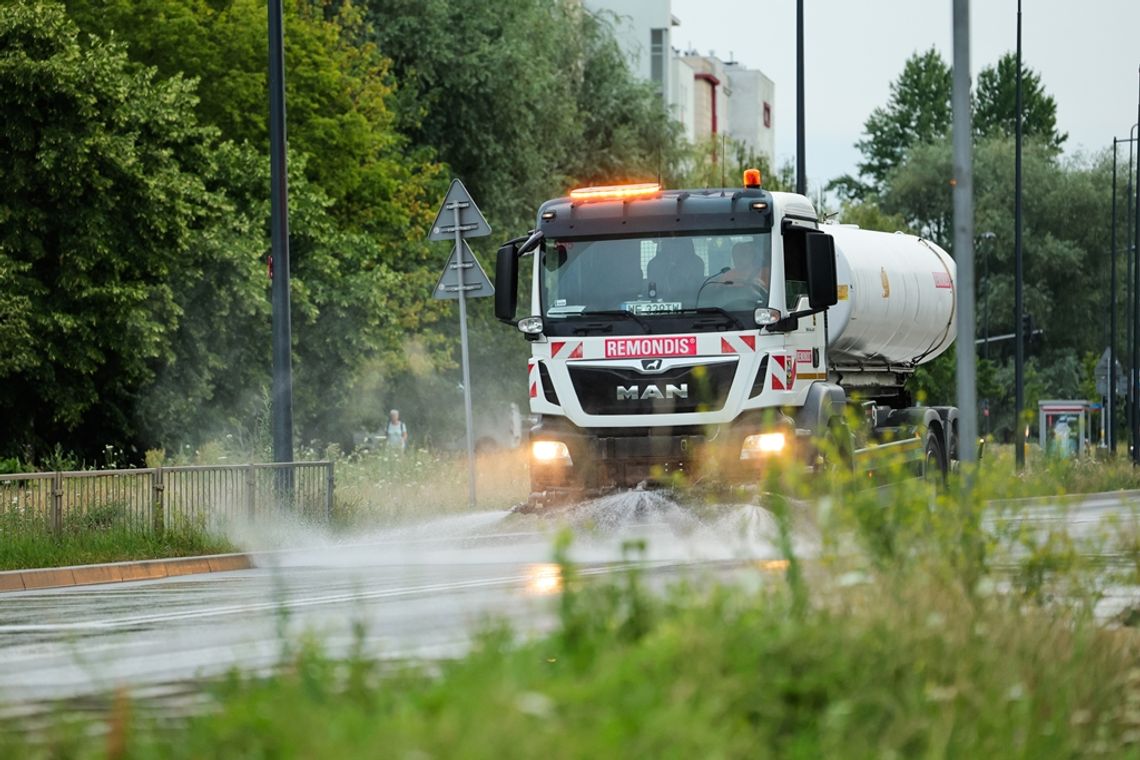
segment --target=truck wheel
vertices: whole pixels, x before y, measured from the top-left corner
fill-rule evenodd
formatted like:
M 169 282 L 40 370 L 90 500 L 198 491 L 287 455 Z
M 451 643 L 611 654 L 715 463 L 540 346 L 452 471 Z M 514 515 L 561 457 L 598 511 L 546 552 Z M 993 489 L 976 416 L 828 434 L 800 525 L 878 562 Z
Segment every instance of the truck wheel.
M 925 439 L 923 466 L 923 478 L 929 482 L 935 483 L 941 486 L 945 484 L 947 471 L 947 461 L 942 441 L 936 431 L 928 428 Z

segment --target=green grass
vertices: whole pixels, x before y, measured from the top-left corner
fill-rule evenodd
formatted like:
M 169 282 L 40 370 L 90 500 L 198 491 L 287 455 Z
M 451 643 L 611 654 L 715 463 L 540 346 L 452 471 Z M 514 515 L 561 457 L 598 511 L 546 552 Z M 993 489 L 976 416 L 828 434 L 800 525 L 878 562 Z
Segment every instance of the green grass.
M 540 640 L 518 643 L 505 628 L 488 628 L 469 655 L 432 671 L 411 665 L 390 670 L 361 655 L 332 660 L 311 643 L 285 654 L 280 673 L 265 679 L 236 674 L 211 687 L 214 707 L 187 719 L 132 718 L 129 700 L 120 698 L 103 723 L 82 731 L 83 719 L 61 722 L 31 745 L 9 733 L 9 756 L 175 758 L 228 757 L 803 757 L 1140 757 L 1140 642 L 1132 630 L 1106 630 L 1074 606 L 1042 607 L 1012 596 L 967 594 L 959 585 L 925 575 L 900 584 L 882 576 L 835 594 L 818 589 L 804 607 L 781 577 L 756 569 L 761 591 L 700 585 L 678 588 L 664 598 L 645 592 L 636 572 L 613 582 L 583 586 L 566 565 L 559 629 Z
M 68 525 L 59 536 L 43 530 L 11 529 L 0 519 L 0 570 L 30 569 L 122 561 L 178 557 L 232 552 L 238 550 L 230 542 L 205 530 L 189 526 L 171 526 L 158 538 L 142 527 L 118 522 L 106 525 Z
M 428 516 L 468 511 L 468 469 L 465 453 L 413 449 L 401 454 L 383 451 L 338 457 L 336 463 L 335 519 L 342 527 L 351 527 L 363 524 L 393 524 L 421 519 Z M 526 448 L 510 451 L 499 451 L 476 457 L 476 491 L 478 508 L 484 510 L 505 510 L 526 499 L 529 491 Z

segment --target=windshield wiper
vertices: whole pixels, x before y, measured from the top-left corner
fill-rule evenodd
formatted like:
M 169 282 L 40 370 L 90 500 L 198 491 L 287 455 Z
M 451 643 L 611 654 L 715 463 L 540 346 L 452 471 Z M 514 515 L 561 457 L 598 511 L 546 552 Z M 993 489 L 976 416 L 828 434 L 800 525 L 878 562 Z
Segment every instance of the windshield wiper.
M 745 327 L 738 317 L 721 307 L 713 306 L 704 306 L 706 307 L 686 308 L 676 313 L 687 314 L 695 314 L 700 315 L 707 314 L 720 316 L 727 320 L 739 330 L 744 330 Z
M 577 316 L 613 316 L 626 318 L 634 320 L 644 329 L 649 333 L 652 329 L 650 324 L 646 320 L 630 311 L 617 309 L 615 310 L 592 310 L 580 312 Z

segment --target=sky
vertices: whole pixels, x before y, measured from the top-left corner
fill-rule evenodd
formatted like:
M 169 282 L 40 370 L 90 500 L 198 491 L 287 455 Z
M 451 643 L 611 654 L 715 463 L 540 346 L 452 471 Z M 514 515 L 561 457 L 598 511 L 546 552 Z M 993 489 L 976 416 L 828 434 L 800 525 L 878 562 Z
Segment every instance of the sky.
M 952 0 L 804 0 L 806 165 L 809 186 L 817 187 L 844 173 L 856 174 L 861 155 L 853 144 L 861 138 L 864 122 L 874 108 L 888 103 L 890 83 L 898 77 L 907 58 L 914 52 L 936 47 L 948 63 L 952 61 Z M 1125 138 L 1137 120 L 1140 56 L 1140 0 L 1022 0 L 1023 62 L 1041 75 L 1043 86 L 1056 99 L 1058 129 L 1069 134 L 1065 153 L 1096 152 L 1110 148 L 1113 136 Z M 672 30 L 674 46 L 737 61 L 750 68 L 758 68 L 776 82 L 774 110 L 777 166 L 796 155 L 796 0 L 672 0 L 672 11 L 682 24 Z M 970 4 L 970 68 L 975 81 L 979 71 L 1016 47 L 1016 0 L 976 0 Z

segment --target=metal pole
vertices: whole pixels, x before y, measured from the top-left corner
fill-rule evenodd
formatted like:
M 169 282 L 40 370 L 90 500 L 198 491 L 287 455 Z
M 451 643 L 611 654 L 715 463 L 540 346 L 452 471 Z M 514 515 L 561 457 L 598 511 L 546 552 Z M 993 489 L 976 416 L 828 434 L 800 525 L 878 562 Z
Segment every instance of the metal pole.
M 1133 409 L 1132 383 L 1133 371 L 1133 340 L 1132 336 L 1133 322 L 1130 316 L 1133 302 L 1133 269 L 1134 263 L 1130 247 L 1126 243 L 1125 247 L 1126 259 L 1126 272 L 1124 313 L 1126 330 L 1125 359 L 1128 370 L 1125 392 L 1126 426 L 1127 434 L 1131 436 L 1132 429 Z M 1130 224 L 1127 220 L 1131 215 L 1131 207 L 1126 202 L 1126 230 L 1130 228 Z M 1130 144 L 1129 166 L 1129 187 L 1131 182 L 1131 172 L 1132 158 Z
M 1127 273 L 1125 310 L 1126 314 L 1126 351 L 1128 370 L 1126 385 L 1126 425 L 1129 436 L 1130 456 L 1131 457 L 1131 439 L 1133 431 L 1133 421 L 1136 414 L 1135 376 L 1136 358 L 1134 332 L 1134 321 L 1131 317 L 1135 297 L 1134 288 L 1136 262 L 1132 246 L 1125 244 Z M 1129 142 L 1128 176 L 1128 194 L 1131 193 L 1132 180 L 1131 176 L 1133 157 L 1131 138 Z M 1126 233 L 1131 227 L 1132 208 L 1130 204 L 1126 204 Z M 1126 141 L 1118 140 L 1120 144 Z
M 797 0 L 797 29 L 796 33 L 797 45 L 797 169 L 796 192 L 806 196 L 807 188 L 805 154 L 806 150 L 805 125 L 805 96 L 804 67 L 804 25 L 803 0 Z
M 1117 221 L 1116 187 L 1117 171 L 1117 139 L 1113 137 L 1113 168 L 1110 261 L 1110 331 L 1108 350 L 1108 399 L 1106 411 L 1107 436 L 1110 453 L 1115 454 L 1116 447 L 1114 417 L 1114 410 L 1116 394 L 1115 350 L 1117 330 L 1117 251 L 1116 233 Z
M 958 276 L 957 321 L 957 381 L 959 424 L 959 460 L 964 464 L 971 464 L 977 461 L 976 353 L 973 348 L 975 337 L 975 300 L 973 234 L 974 230 L 972 167 L 972 144 L 969 51 L 969 0 L 953 0 L 953 139 L 954 169 L 953 210 L 954 251 Z
M 269 71 L 271 206 L 273 392 L 272 401 L 273 456 L 275 462 L 291 462 L 293 457 L 292 381 L 291 374 L 290 275 L 287 203 L 287 177 L 282 0 L 268 0 L 269 49 Z M 291 490 L 292 472 L 285 467 L 280 482 Z
M 1024 332 L 1022 222 L 1022 81 L 1021 2 L 1018 0 L 1016 34 L 1016 109 L 1015 150 L 1015 336 L 1015 458 L 1017 471 L 1023 470 L 1025 466 L 1025 436 L 1023 430 L 1022 412 L 1024 405 Z
M 1135 211 L 1133 215 L 1134 229 L 1133 247 L 1134 255 L 1140 256 L 1140 160 L 1137 160 L 1134 188 L 1135 198 Z M 1140 446 L 1136 446 L 1135 442 L 1140 438 L 1140 415 L 1133 414 L 1133 462 L 1140 462 Z M 1137 306 L 1134 312 L 1134 341 L 1140 343 L 1136 333 L 1140 328 L 1140 294 L 1137 296 Z M 1138 82 L 1137 125 L 1140 125 L 1140 68 L 1138 68 Z M 1134 289 L 1140 291 L 1140 265 L 1137 265 L 1136 281 Z M 1133 385 L 1137 384 L 1134 378 Z M 1134 342 L 1134 348 L 1138 347 Z
M 463 380 L 469 488 L 468 487 L 469 507 L 473 509 L 476 507 L 476 492 L 473 419 L 469 365 L 467 324 L 464 270 L 470 264 L 466 261 L 462 234 L 460 204 L 455 202 L 452 206 L 454 217 L 460 321 L 462 371 Z

